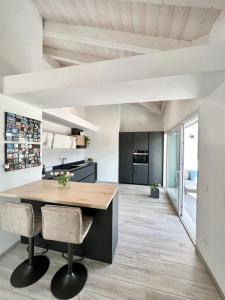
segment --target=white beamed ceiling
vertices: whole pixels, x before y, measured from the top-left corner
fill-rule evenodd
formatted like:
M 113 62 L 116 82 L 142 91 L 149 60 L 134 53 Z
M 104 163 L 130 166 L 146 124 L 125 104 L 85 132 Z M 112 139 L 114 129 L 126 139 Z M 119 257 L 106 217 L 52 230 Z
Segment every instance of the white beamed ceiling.
M 174 39 L 175 43 L 190 42 L 203 36 L 208 35 L 212 27 L 224 6 L 224 0 L 140 0 L 53 0 L 33 0 L 44 20 L 89 27 L 142 35 L 161 38 Z M 97 45 L 89 44 L 87 40 L 85 42 L 62 39 L 54 37 L 45 36 L 43 41 L 45 47 L 71 51 L 81 54 L 90 55 L 104 59 L 122 58 L 139 54 L 134 51 L 128 51 L 121 49 L 112 48 L 99 44 Z

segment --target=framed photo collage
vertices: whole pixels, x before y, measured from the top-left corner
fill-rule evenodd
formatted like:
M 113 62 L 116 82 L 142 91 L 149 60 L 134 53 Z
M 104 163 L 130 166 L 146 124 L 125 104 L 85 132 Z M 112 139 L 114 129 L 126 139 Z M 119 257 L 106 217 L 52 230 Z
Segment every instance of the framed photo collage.
M 22 169 L 39 166 L 41 165 L 41 151 L 40 147 L 41 137 L 41 122 L 37 120 L 17 115 L 12 113 L 6 112 L 5 115 L 5 171 L 10 171 Z

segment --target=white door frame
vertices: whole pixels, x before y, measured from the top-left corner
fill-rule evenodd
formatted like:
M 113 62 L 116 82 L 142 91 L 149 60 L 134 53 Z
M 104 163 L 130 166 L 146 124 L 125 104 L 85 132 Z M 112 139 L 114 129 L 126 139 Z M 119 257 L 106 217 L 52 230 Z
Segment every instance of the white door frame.
M 169 130 L 164 133 L 165 140 L 164 141 L 164 179 L 163 181 L 164 185 L 164 189 L 169 197 L 167 190 L 167 174 L 168 154 L 167 149 L 168 151 L 167 144 L 167 138 L 168 134 L 176 129 L 180 129 L 180 170 L 179 174 L 178 197 L 178 215 L 190 238 L 195 245 L 195 242 L 182 218 L 183 209 L 184 189 L 184 129 L 186 124 L 197 119 L 199 119 L 199 114 L 200 113 L 196 112 L 182 122 L 176 126 Z
M 184 146 L 185 148 L 184 141 L 184 134 L 185 126 L 189 123 L 191 123 L 197 120 L 199 123 L 199 113 L 196 113 L 189 117 L 190 118 L 185 119 L 181 125 L 181 140 L 180 159 L 180 168 L 181 172 L 180 183 L 179 204 L 179 216 L 182 223 L 191 239 L 194 245 L 196 242 L 196 237 L 194 240 L 187 226 L 183 220 L 183 211 L 184 191 Z M 198 139 L 198 150 L 199 148 L 199 137 Z M 198 184 L 197 186 L 197 195 L 198 193 Z M 196 213 L 197 211 L 197 203 L 196 205 Z M 197 198 L 196 202 L 198 200 L 198 196 Z M 198 178 L 197 181 L 198 183 Z M 196 230 L 197 232 L 197 227 Z

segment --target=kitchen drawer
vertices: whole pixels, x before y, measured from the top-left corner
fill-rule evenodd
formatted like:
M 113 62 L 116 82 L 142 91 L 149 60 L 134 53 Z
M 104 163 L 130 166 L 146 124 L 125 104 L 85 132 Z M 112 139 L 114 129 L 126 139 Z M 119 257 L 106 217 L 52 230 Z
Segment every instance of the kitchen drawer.
M 87 177 L 81 180 L 81 182 L 90 183 L 95 183 L 96 182 L 95 178 L 95 174 L 92 174 Z
M 80 169 L 74 171 L 74 175 L 71 180 L 74 181 L 80 181 L 85 178 L 89 176 L 90 175 L 95 173 L 95 165 L 93 164 L 91 165 L 89 165 Z

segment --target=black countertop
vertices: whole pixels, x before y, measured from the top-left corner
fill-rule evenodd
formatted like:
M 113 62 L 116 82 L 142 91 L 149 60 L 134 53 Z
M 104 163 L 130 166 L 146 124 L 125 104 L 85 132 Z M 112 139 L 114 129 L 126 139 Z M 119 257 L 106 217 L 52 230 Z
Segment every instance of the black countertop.
M 95 163 L 88 163 L 83 160 L 81 161 L 73 162 L 65 164 L 57 165 L 58 166 L 53 166 L 53 168 L 51 172 L 47 172 L 41 176 L 43 177 L 41 178 L 48 180 L 53 179 L 56 177 L 50 174 L 53 172 L 59 172 L 64 171 L 75 172 L 77 170 L 81 169 L 90 165 L 97 164 Z

